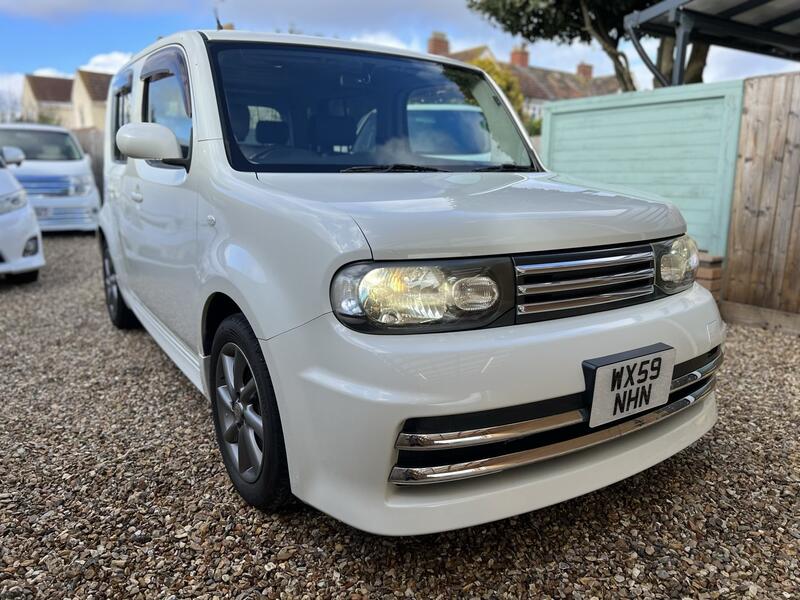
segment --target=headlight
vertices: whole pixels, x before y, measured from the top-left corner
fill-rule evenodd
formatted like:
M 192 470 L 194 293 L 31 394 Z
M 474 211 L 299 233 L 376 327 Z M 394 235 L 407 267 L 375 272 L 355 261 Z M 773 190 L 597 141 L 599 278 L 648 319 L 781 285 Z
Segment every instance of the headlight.
M 27 196 L 25 190 L 20 190 L 0 197 L 0 214 L 4 214 L 24 207 L 27 203 Z
M 444 331 L 470 329 L 505 323 L 504 314 L 513 322 L 514 293 L 513 286 L 513 268 L 510 258 L 371 263 L 361 263 L 348 266 L 339 271 L 334 278 L 331 287 L 331 300 L 334 312 L 341 322 L 355 329 L 380 333 L 407 333 L 425 331 Z
M 694 281 L 699 264 L 698 250 L 695 242 L 690 236 L 685 235 L 676 239 L 653 243 L 657 269 L 657 286 L 665 292 L 671 294 L 684 290 L 691 286 Z
M 95 186 L 94 180 L 92 175 L 81 175 L 77 176 L 69 176 L 69 195 L 76 195 L 80 196 L 88 194 Z

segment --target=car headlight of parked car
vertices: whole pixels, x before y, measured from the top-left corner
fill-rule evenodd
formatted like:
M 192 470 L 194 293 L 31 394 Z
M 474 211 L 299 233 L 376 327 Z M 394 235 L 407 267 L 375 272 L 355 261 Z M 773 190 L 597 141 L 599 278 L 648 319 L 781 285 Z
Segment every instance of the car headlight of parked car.
M 78 175 L 69 177 L 69 195 L 75 195 L 80 196 L 88 194 L 94 189 L 95 185 L 94 180 L 92 175 Z
M 331 301 L 334 312 L 340 321 L 353 329 L 375 333 L 406 333 L 463 330 L 513 323 L 515 300 L 515 279 L 511 257 L 490 258 L 431 261 L 364 262 L 346 266 L 335 275 L 331 287 Z M 661 293 L 672 294 L 688 289 L 694 282 L 699 263 L 697 246 L 691 237 L 685 235 L 674 239 L 653 243 L 656 271 L 655 284 Z
M 344 267 L 334 277 L 331 289 L 331 300 L 334 311 L 340 321 L 354 329 L 386 333 L 409 333 L 417 331 L 449 331 L 490 326 L 514 308 L 513 269 L 510 258 L 501 258 L 433 261 L 385 262 L 358 263 Z
M 27 196 L 25 190 L 19 190 L 0 197 L 0 214 L 4 214 L 24 207 L 27 203 Z
M 656 283 L 661 290 L 669 294 L 677 293 L 690 287 L 694 282 L 699 264 L 699 256 L 697 246 L 693 239 L 687 235 L 653 244 L 655 254 L 657 278 Z

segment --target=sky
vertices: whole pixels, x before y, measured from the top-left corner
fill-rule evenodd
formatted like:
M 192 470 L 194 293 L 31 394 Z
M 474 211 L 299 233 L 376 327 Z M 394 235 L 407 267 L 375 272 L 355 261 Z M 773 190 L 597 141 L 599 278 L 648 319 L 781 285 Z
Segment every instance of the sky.
M 464 0 L 125 0 L 0 0 L 0 93 L 20 93 L 23 73 L 70 75 L 79 67 L 112 73 L 133 53 L 160 37 L 182 29 L 214 28 L 214 9 L 218 9 L 222 22 L 233 22 L 237 29 L 268 31 L 296 30 L 306 34 L 358 40 L 425 51 L 429 34 L 434 30 L 446 32 L 453 51 L 481 44 L 488 44 L 498 59 L 507 61 L 511 48 L 520 41 L 467 8 Z M 721 48 L 712 48 L 705 73 L 705 81 L 731 80 L 761 74 L 800 69 L 800 64 Z M 613 74 L 613 69 L 607 57 L 596 45 L 537 42 L 529 47 L 531 65 L 574 72 L 576 65 L 581 61 L 593 64 L 595 75 Z M 652 77 L 630 45 L 623 44 L 640 88 L 652 88 Z M 654 57 L 657 40 L 645 40 L 645 46 Z

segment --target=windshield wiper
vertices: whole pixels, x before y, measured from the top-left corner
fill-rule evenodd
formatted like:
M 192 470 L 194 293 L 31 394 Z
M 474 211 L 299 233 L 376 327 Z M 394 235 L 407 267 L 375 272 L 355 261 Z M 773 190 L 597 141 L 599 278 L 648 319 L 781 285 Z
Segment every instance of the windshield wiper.
M 531 166 L 518 165 L 510 163 L 503 164 L 495 165 L 474 169 L 472 170 L 475 172 L 529 172 L 533 170 Z
M 445 170 L 438 168 L 429 166 L 398 163 L 393 164 L 371 165 L 365 165 L 355 166 L 343 169 L 339 172 L 345 173 L 366 172 L 441 172 Z

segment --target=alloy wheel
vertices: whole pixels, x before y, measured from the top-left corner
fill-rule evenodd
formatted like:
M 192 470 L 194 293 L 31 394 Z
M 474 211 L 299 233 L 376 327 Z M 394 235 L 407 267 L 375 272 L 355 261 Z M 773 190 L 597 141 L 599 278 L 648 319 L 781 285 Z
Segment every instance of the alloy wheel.
M 104 284 L 107 307 L 112 317 L 116 317 L 117 308 L 118 306 L 119 290 L 117 282 L 117 277 L 107 249 L 104 249 L 103 256 L 103 266 Z
M 261 471 L 264 449 L 264 430 L 259 393 L 250 365 L 241 348 L 233 342 L 227 342 L 219 353 L 216 366 L 216 404 L 224 451 L 241 478 L 248 483 L 255 482 Z

